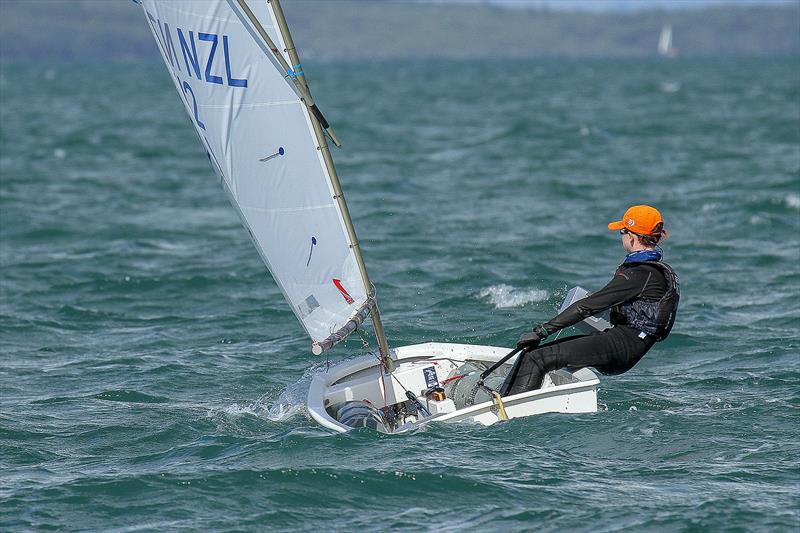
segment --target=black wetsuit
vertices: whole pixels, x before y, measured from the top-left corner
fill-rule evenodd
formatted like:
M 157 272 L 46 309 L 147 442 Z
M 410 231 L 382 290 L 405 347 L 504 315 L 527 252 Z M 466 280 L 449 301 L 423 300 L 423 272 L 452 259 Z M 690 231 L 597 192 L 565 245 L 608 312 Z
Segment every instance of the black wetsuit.
M 656 342 L 655 338 L 629 326 L 620 306 L 640 298 L 650 301 L 660 300 L 668 289 L 668 283 L 662 271 L 645 263 L 619 268 L 610 282 L 601 290 L 573 304 L 541 327 L 551 334 L 611 308 L 611 321 L 614 327 L 601 332 L 564 338 L 521 354 L 500 391 L 503 397 L 539 388 L 546 373 L 564 367 L 578 368 L 593 367 L 604 374 L 621 374 L 632 368 Z

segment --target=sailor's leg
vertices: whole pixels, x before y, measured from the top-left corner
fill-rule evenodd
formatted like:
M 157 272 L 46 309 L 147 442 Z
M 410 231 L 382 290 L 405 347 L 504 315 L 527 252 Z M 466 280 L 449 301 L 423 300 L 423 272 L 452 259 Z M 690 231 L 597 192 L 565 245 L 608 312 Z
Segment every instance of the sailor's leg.
M 585 336 L 571 336 L 553 342 L 541 348 L 529 351 L 523 351 L 518 355 L 512 368 L 507 375 L 499 391 L 502 396 L 519 393 L 533 388 L 526 388 L 528 383 L 540 383 L 547 371 L 539 361 L 540 355 L 547 348 L 551 351 L 553 346 L 584 337 Z M 511 392 L 512 388 L 516 392 Z
M 620 343 L 619 335 L 610 330 L 605 332 L 584 336 L 571 337 L 548 344 L 520 355 L 514 369 L 502 387 L 501 394 L 508 396 L 539 388 L 547 372 L 566 367 L 579 368 L 594 367 L 602 372 L 618 367 L 622 359 L 626 360 L 630 357 L 628 347 Z

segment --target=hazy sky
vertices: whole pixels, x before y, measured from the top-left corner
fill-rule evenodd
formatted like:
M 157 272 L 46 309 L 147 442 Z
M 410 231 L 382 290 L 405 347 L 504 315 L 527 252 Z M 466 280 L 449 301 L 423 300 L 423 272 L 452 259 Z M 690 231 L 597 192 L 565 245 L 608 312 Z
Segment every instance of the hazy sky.
M 624 11 L 631 11 L 649 9 L 663 9 L 667 10 L 701 8 L 718 5 L 786 5 L 797 4 L 800 0 L 437 0 L 443 3 L 487 3 L 512 7 L 527 8 L 534 7 L 558 10 Z

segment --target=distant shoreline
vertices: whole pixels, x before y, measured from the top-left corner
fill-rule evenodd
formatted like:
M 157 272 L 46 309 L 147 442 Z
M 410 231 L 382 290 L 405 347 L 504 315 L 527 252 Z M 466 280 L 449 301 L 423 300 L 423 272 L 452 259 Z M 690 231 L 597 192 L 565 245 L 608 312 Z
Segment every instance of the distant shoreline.
M 785 6 L 725 6 L 677 11 L 595 12 L 513 9 L 480 5 L 458 5 L 362 2 L 349 0 L 332 2 L 286 2 L 285 10 L 303 58 L 329 61 L 352 60 L 454 59 L 553 58 L 584 58 L 656 57 L 659 31 L 668 22 L 674 29 L 674 43 L 682 57 L 799 55 L 800 49 L 800 4 Z M 42 61 L 92 62 L 157 57 L 158 53 L 139 7 L 131 2 L 96 2 L 77 0 L 73 2 L 3 2 L 0 8 L 0 61 Z
M 523 58 L 487 58 L 483 57 L 471 58 L 429 57 L 412 58 L 400 57 L 367 59 L 329 58 L 313 58 L 303 62 L 309 71 L 313 72 L 314 67 L 365 65 L 424 65 L 470 63 L 506 63 L 520 65 L 530 64 L 537 65 L 558 64 L 562 66 L 608 62 L 613 63 L 680 65 L 700 65 L 711 62 L 740 62 L 745 63 L 771 61 L 800 62 L 800 53 L 778 53 L 769 55 L 750 56 L 732 55 L 710 55 L 685 57 L 669 60 L 653 56 L 546 56 Z M 64 59 L 48 58 L 39 60 L 34 64 L 28 59 L 0 59 L 0 64 L 4 69 L 13 68 L 37 68 L 43 70 L 65 68 L 73 69 L 80 67 L 99 70 L 110 67 L 150 68 L 163 69 L 164 63 L 158 55 L 150 57 L 116 57 L 99 61 L 95 59 Z

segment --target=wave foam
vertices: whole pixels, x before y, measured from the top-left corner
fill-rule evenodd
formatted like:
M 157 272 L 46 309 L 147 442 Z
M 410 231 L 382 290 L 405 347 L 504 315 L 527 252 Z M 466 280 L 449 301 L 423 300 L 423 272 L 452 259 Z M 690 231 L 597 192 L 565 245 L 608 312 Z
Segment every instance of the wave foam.
M 271 399 L 272 394 L 267 394 L 248 404 L 236 403 L 214 410 L 229 417 L 237 417 L 250 415 L 266 419 L 275 422 L 285 421 L 293 417 L 305 408 L 305 402 L 310 380 L 303 379 L 290 385 L 280 393 L 276 399 Z
M 236 416 L 248 415 L 259 416 L 260 412 L 263 408 L 260 404 L 260 400 L 246 405 L 235 403 L 226 407 L 218 408 L 218 412 L 224 413 L 225 415 Z
M 277 422 L 286 420 L 294 416 L 305 409 L 306 399 L 312 376 L 307 372 L 300 380 L 286 387 L 278 396 L 274 401 L 269 402 L 266 411 L 266 418 L 271 421 Z
M 479 296 L 483 298 L 488 298 L 490 303 L 497 308 L 506 308 L 519 307 L 534 302 L 540 302 L 548 299 L 548 291 L 539 289 L 517 289 L 508 285 L 502 284 L 489 287 L 481 291 Z

